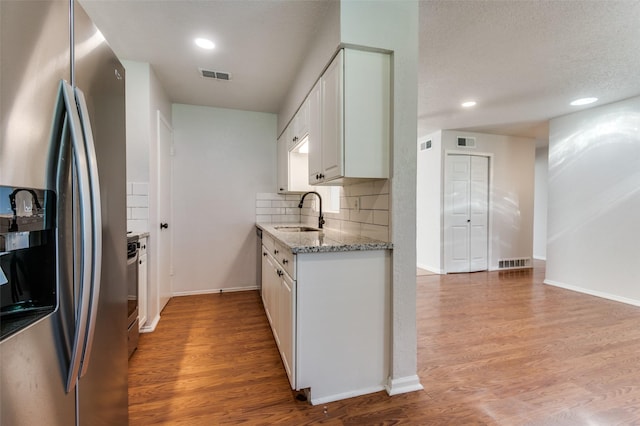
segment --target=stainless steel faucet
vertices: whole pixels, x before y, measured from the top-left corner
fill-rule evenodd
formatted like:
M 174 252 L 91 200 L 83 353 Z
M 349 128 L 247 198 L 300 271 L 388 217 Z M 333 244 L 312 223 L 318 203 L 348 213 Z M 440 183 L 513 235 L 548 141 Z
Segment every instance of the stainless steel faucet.
M 322 211 L 322 199 L 319 193 L 315 191 L 311 191 L 304 194 L 303 194 L 299 203 L 298 207 L 301 208 L 303 207 L 303 203 L 306 196 L 310 194 L 316 194 L 319 200 L 319 208 L 318 229 L 322 229 L 325 222 Z

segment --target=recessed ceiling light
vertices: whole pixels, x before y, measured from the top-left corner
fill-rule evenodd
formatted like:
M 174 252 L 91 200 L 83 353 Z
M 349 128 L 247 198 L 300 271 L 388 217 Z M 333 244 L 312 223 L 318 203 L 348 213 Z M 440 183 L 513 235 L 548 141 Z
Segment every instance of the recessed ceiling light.
M 195 40 L 195 44 L 200 47 L 204 49 L 210 50 L 215 48 L 215 44 L 210 40 L 202 38 L 196 38 Z
M 587 98 L 583 98 L 575 100 L 570 103 L 570 105 L 575 106 L 580 106 L 590 104 L 595 102 L 599 99 L 594 97 L 593 97 L 589 97 Z
M 467 101 L 460 104 L 465 108 L 469 108 L 475 106 L 477 104 L 476 101 Z

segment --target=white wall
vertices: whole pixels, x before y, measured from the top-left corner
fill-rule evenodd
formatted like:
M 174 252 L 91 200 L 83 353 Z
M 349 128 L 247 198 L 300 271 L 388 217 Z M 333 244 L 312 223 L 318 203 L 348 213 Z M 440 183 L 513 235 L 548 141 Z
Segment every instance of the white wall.
M 126 71 L 125 83 L 126 89 L 126 134 L 127 182 L 149 182 L 149 175 L 150 119 L 151 113 L 149 99 L 150 101 L 150 65 L 146 63 L 125 60 L 122 61 Z
M 534 200 L 535 150 L 535 139 L 458 131 L 446 130 L 442 132 L 442 146 L 444 153 L 451 152 L 473 154 L 490 154 L 490 188 L 489 249 L 489 270 L 498 269 L 498 259 L 533 257 L 533 222 Z M 456 142 L 458 137 L 476 137 L 476 149 L 457 149 Z M 443 175 L 446 176 L 446 171 L 443 167 Z
M 393 50 L 393 76 L 392 171 L 390 185 L 391 240 L 394 245 L 393 255 L 392 296 L 392 361 L 388 392 L 392 394 L 422 389 L 417 374 L 417 341 L 415 296 L 416 292 L 416 170 L 418 55 L 418 1 L 366 1 L 342 0 L 340 14 L 341 43 Z
M 157 274 L 158 260 L 158 248 L 155 243 L 158 223 L 152 213 L 157 211 L 156 182 L 157 170 L 155 162 L 157 150 L 157 110 L 161 111 L 169 123 L 171 122 L 171 105 L 151 66 L 147 63 L 126 60 L 122 62 L 126 70 L 126 115 L 127 137 L 127 182 L 128 230 L 135 232 L 150 232 L 148 247 L 148 323 L 155 324 L 159 318 Z
M 145 232 L 151 230 L 149 213 L 156 206 L 149 204 L 154 202 L 154 179 L 156 172 L 155 162 L 157 134 L 157 110 L 161 112 L 169 123 L 171 122 L 171 105 L 151 66 L 147 63 L 125 60 L 126 78 L 127 175 L 128 188 L 127 193 L 128 218 L 127 227 L 129 231 L 138 232 Z
M 417 185 L 416 202 L 417 212 L 416 217 L 417 223 L 416 227 L 417 267 L 438 273 L 443 273 L 442 256 L 442 143 L 442 132 L 438 131 L 420 139 L 418 143 L 417 166 Z M 432 148 L 427 150 L 420 150 L 420 142 L 432 141 Z
M 550 120 L 548 211 L 547 283 L 640 306 L 640 269 L 638 265 L 640 251 L 640 96 L 621 102 L 594 108 Z
M 173 294 L 213 292 L 221 289 L 256 288 L 257 241 L 255 229 L 256 194 L 270 192 L 276 187 L 276 115 L 272 114 L 173 104 L 173 119 L 175 155 L 173 159 L 174 259 Z
M 498 269 L 498 259 L 533 257 L 533 231 L 535 179 L 535 140 L 533 139 L 448 130 L 444 130 L 420 139 L 419 143 L 431 139 L 433 148 L 427 151 L 418 151 L 417 199 L 417 266 L 436 272 L 444 272 L 444 248 L 443 209 L 443 185 L 445 173 L 444 156 L 449 152 L 486 155 L 490 157 L 490 179 L 491 183 L 489 236 L 490 240 L 489 257 L 489 269 Z M 476 149 L 457 149 L 456 142 L 458 136 L 476 138 Z
M 546 260 L 547 232 L 547 202 L 548 180 L 548 146 L 536 148 L 535 167 L 535 183 L 534 206 L 534 225 L 533 248 L 533 257 L 536 259 Z

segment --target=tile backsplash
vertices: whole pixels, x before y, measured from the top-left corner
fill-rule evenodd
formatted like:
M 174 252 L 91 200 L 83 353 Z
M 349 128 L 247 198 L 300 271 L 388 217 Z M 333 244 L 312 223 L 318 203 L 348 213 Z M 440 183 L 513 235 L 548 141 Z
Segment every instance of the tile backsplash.
M 300 223 L 300 210 L 298 206 L 300 195 L 294 194 L 290 194 L 286 195 L 274 193 L 256 193 L 256 222 L 261 223 Z
M 138 232 L 149 232 L 149 194 L 148 183 L 140 182 L 127 182 L 127 231 Z
M 384 241 L 390 241 L 390 209 L 389 180 L 374 180 L 357 183 L 339 188 L 340 204 L 339 212 L 324 212 L 325 222 L 325 227 L 331 229 Z M 285 195 L 270 193 L 259 193 L 256 197 L 256 221 L 262 223 L 302 223 L 316 227 L 318 218 L 317 197 L 311 195 L 306 198 L 302 210 L 297 207 L 301 194 L 293 194 Z M 323 193 L 323 210 L 330 204 L 328 200 L 329 194 L 328 188 L 320 187 L 319 191 Z

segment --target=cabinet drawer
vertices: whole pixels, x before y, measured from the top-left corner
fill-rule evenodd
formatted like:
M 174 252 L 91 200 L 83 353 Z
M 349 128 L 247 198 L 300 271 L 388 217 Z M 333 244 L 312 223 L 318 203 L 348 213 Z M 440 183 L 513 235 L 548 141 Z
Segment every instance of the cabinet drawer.
M 279 263 L 292 279 L 296 280 L 295 273 L 295 261 L 294 256 L 290 249 L 284 246 L 278 242 L 275 242 L 274 256 L 277 262 Z
M 274 255 L 274 250 L 275 242 L 273 238 L 265 233 L 263 233 L 262 242 L 263 245 L 270 254 Z

